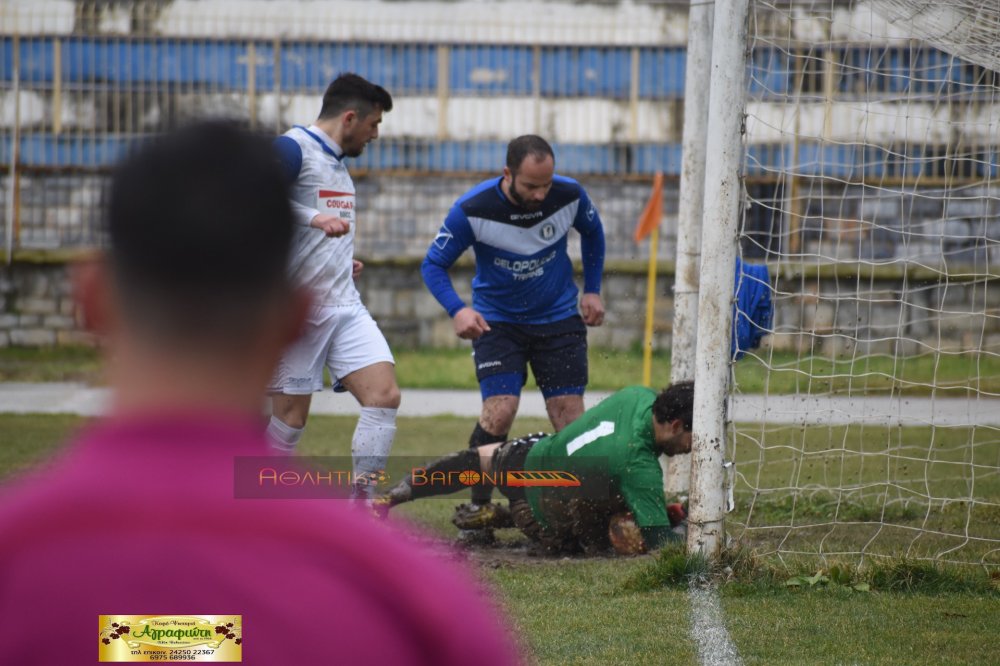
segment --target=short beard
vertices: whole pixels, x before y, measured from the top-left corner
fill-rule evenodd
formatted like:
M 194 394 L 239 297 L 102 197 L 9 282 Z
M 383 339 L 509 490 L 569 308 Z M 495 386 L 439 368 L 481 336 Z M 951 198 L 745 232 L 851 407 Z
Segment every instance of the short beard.
M 530 211 L 538 210 L 541 206 L 541 204 L 536 204 L 527 201 L 516 191 L 516 176 L 512 173 L 509 191 L 510 197 L 517 206 Z
M 348 149 L 344 149 L 344 156 L 348 157 L 355 158 L 361 155 L 365 147 L 364 145 L 357 148 Z

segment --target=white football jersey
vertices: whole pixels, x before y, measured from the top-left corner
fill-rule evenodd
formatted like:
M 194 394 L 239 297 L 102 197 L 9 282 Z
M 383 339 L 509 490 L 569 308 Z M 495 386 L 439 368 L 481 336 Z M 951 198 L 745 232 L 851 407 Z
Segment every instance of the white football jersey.
M 296 223 L 290 260 L 290 273 L 295 284 L 308 286 L 312 290 L 316 305 L 343 305 L 361 302 L 352 277 L 355 228 L 355 186 L 342 160 L 342 150 L 317 126 L 307 128 L 295 127 L 284 133 L 301 147 L 302 161 L 298 177 L 290 187 L 292 205 Z M 327 237 L 323 231 L 309 226 L 311 219 L 321 213 L 338 217 L 350 223 L 350 232 L 338 238 Z

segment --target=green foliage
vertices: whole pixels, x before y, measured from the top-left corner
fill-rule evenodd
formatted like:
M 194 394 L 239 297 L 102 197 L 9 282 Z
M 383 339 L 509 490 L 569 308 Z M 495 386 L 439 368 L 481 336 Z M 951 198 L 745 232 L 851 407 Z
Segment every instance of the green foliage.
M 823 586 L 836 586 L 848 591 L 868 592 L 871 588 L 867 582 L 855 582 L 854 573 L 847 567 L 835 565 L 825 573 L 822 569 L 810 576 L 804 575 L 793 576 L 785 581 L 785 586 L 797 588 Z
M 901 557 L 869 557 L 862 563 L 845 559 L 822 558 L 822 564 L 817 569 L 815 557 L 799 556 L 786 559 L 781 563 L 772 558 L 762 556 L 749 545 L 741 544 L 723 552 L 720 565 L 727 569 L 729 575 L 726 579 L 732 594 L 745 595 L 783 588 L 800 591 L 809 590 L 827 590 L 841 593 L 870 592 L 935 594 L 944 593 L 967 593 L 1000 598 L 1000 568 L 985 569 L 938 563 Z
M 916 592 L 928 594 L 945 593 L 969 593 L 1000 598 L 1000 590 L 996 585 L 993 576 L 981 569 L 951 567 L 926 561 L 916 561 L 903 558 L 896 558 L 883 561 L 878 561 L 868 566 L 865 577 L 875 589 L 896 592 Z
M 686 587 L 693 582 L 708 580 L 713 572 L 710 564 L 702 554 L 687 555 L 683 544 L 672 544 L 661 549 L 656 555 L 654 560 L 636 572 L 625 581 L 623 589 L 631 591 L 648 591 L 666 587 L 669 588 Z

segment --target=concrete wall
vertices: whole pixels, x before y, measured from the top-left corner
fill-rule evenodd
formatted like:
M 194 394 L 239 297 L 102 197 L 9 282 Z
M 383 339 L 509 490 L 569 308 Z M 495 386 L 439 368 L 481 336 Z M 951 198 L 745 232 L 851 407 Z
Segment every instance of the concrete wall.
M 848 276 L 848 269 L 840 277 L 804 278 L 790 275 L 776 282 L 774 334 L 765 338 L 765 346 L 825 356 L 881 354 L 909 355 L 937 350 L 1000 350 L 1000 290 L 988 288 L 982 281 L 965 283 L 882 277 Z M 21 262 L 0 268 L 0 345 L 42 346 L 92 344 L 92 337 L 81 331 L 74 313 L 66 264 Z M 358 284 L 365 302 L 394 348 L 449 348 L 469 345 L 454 336 L 450 320 L 422 284 L 417 259 L 369 261 Z M 646 279 L 642 262 L 617 262 L 606 271 L 603 294 L 607 309 L 606 324 L 589 332 L 591 346 L 624 349 L 640 344 L 642 337 Z M 669 350 L 673 312 L 673 271 L 665 265 L 660 272 L 656 307 L 654 348 Z M 473 269 L 469 262 L 454 267 L 452 277 L 460 293 L 468 302 Z
M 464 177 L 379 175 L 355 178 L 359 205 L 357 252 L 365 257 L 383 259 L 422 258 L 456 198 L 487 176 L 473 175 Z M 36 173 L 20 177 L 20 249 L 49 249 L 100 246 L 104 240 L 100 231 L 100 207 L 108 177 L 99 175 L 57 175 Z M 605 178 L 581 179 L 604 221 L 608 257 L 621 260 L 642 259 L 648 256 L 648 241 L 639 247 L 632 241 L 632 233 L 650 191 L 650 182 Z M 675 256 L 676 223 L 678 184 L 672 180 L 666 184 L 664 214 L 658 256 L 669 260 Z M 9 194 L 5 178 L 0 177 L 0 211 L 6 210 Z M 569 245 L 572 257 L 579 257 L 579 237 L 573 232 Z M 503 164 L 498 164 L 493 175 L 499 177 Z
M 15 346 L 39 347 L 44 346 L 93 344 L 93 338 L 82 330 L 75 312 L 70 283 L 66 265 L 61 263 L 44 264 L 17 263 L 0 268 L 0 347 Z
M 0 346 L 42 346 L 92 344 L 93 338 L 81 330 L 74 311 L 67 267 L 62 263 L 37 263 L 19 262 L 0 270 Z M 417 259 L 403 260 L 369 261 L 358 284 L 364 301 L 394 347 L 457 347 L 469 344 L 455 337 L 450 319 L 422 284 Z M 590 340 L 594 346 L 625 348 L 641 342 L 645 296 L 645 275 L 638 271 L 608 274 L 605 279 L 604 296 L 608 309 L 605 326 L 591 331 Z M 657 319 L 657 348 L 669 348 L 669 324 L 673 300 L 667 295 L 673 277 L 664 271 L 660 284 Z M 453 278 L 460 294 L 469 302 L 473 269 L 469 263 L 453 269 Z

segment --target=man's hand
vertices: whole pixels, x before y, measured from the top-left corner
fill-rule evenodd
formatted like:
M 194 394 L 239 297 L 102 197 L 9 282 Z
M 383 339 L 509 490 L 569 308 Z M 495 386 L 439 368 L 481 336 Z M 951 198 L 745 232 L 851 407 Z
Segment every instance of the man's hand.
M 685 506 L 680 503 L 672 503 L 667 505 L 667 512 L 671 527 L 675 527 L 679 525 L 687 519 L 687 511 Z
M 362 271 L 364 266 L 363 262 L 357 260 L 353 260 L 352 269 L 352 279 L 357 279 L 360 275 Z
M 310 220 L 310 226 L 321 230 L 329 237 L 339 237 L 347 234 L 350 230 L 350 222 L 330 215 L 318 214 Z
M 632 556 L 647 552 L 647 547 L 642 535 L 641 529 L 637 525 L 631 512 L 622 512 L 611 517 L 608 527 L 608 533 L 609 539 L 614 549 L 619 555 Z
M 605 311 L 600 295 L 595 293 L 585 293 L 581 300 L 581 312 L 584 323 L 588 326 L 599 326 L 603 323 Z
M 453 324 L 456 335 L 460 338 L 474 340 L 490 330 L 489 326 L 482 316 L 472 308 L 467 306 L 456 312 L 453 318 Z

